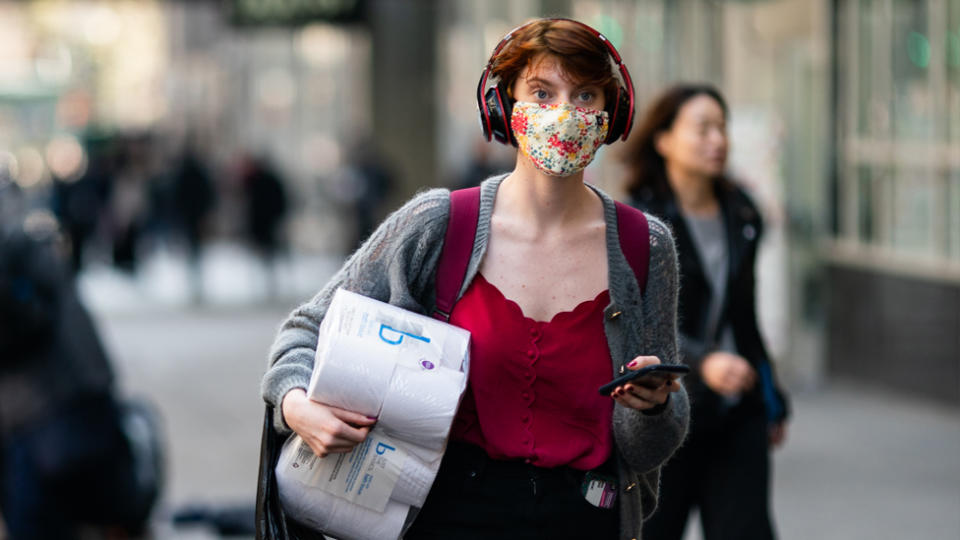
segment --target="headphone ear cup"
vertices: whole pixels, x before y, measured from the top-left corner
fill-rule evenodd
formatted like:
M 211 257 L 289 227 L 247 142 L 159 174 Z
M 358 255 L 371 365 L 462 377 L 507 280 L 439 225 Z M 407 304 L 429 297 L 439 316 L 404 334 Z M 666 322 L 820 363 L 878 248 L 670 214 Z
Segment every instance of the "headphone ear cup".
M 491 136 L 499 142 L 503 144 L 509 144 L 516 146 L 510 125 L 510 120 L 512 112 L 513 100 L 508 95 L 502 85 L 498 85 L 491 87 L 485 93 L 484 100 L 491 133 L 487 135 L 489 141 Z M 486 125 L 484 129 L 486 133 Z
M 604 144 L 611 144 L 619 139 L 629 128 L 628 123 L 628 119 L 632 121 L 632 117 L 630 109 L 631 105 L 628 93 L 622 86 L 618 86 L 616 98 L 612 107 L 608 107 L 607 111 L 610 117 L 611 124 L 606 138 Z
M 479 100 L 478 107 L 478 117 L 483 136 L 485 141 L 491 141 L 491 136 L 490 129 L 488 128 L 489 114 L 485 100 Z

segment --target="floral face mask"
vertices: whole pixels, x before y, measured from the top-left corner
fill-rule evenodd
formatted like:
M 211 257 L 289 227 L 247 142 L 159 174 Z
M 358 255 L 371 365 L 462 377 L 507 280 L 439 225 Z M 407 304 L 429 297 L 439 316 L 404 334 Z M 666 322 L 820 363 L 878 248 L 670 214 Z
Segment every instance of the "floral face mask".
M 577 107 L 567 103 L 551 104 L 540 104 L 528 102 L 515 102 L 511 117 L 511 127 L 519 148 L 539 170 L 550 176 L 568 176 L 581 171 L 594 159 L 597 150 L 604 141 L 609 130 L 608 112 Z

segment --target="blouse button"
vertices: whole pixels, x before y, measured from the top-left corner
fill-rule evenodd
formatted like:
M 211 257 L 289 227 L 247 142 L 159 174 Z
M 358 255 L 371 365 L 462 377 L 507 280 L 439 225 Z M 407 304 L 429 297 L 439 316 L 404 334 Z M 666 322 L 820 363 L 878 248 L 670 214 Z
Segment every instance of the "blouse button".
M 522 422 L 525 423 L 529 423 L 530 419 L 530 416 L 526 414 L 524 414 L 521 418 Z
M 528 400 L 530 396 L 529 392 L 524 391 L 523 393 L 522 391 L 521 397 L 526 400 L 527 398 Z
M 527 356 L 532 359 L 533 358 L 535 357 L 536 353 L 536 351 L 532 349 L 529 349 L 527 352 Z

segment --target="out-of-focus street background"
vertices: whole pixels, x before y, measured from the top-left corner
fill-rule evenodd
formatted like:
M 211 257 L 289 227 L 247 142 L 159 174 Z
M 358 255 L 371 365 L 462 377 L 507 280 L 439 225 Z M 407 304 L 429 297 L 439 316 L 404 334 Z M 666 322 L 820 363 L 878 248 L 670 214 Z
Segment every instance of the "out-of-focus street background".
M 661 89 L 676 81 L 709 81 L 722 91 L 730 104 L 731 175 L 748 188 L 768 224 L 759 266 L 758 303 L 762 327 L 781 378 L 794 397 L 788 444 L 775 453 L 774 515 L 782 539 L 960 539 L 960 0 L 408 0 L 0 1 L 0 175 L 21 187 L 30 221 L 58 222 L 82 298 L 93 314 L 125 395 L 143 396 L 156 405 L 163 423 L 167 465 L 165 487 L 154 517 L 157 538 L 214 538 L 211 529 L 173 525 L 169 516 L 186 506 L 249 507 L 253 502 L 263 406 L 258 387 L 274 331 L 289 310 L 312 296 L 380 219 L 420 188 L 465 186 L 513 167 L 514 149 L 482 142 L 476 114 L 476 84 L 490 52 L 506 31 L 535 16 L 571 16 L 599 28 L 620 51 L 637 87 L 637 115 Z M 621 197 L 625 173 L 616 144 L 602 150 L 586 179 Z

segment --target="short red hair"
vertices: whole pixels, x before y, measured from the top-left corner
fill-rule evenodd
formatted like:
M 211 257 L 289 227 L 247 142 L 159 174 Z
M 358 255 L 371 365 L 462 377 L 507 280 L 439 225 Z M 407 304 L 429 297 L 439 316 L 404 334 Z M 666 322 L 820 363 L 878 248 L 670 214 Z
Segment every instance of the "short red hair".
M 603 89 L 607 107 L 611 106 L 619 85 L 618 79 L 614 76 L 607 46 L 587 28 L 574 21 L 562 19 L 538 19 L 520 28 L 491 60 L 491 74 L 499 79 L 499 83 L 512 94 L 513 87 L 523 70 L 548 57 L 556 62 L 566 78 L 576 83 L 595 85 Z

